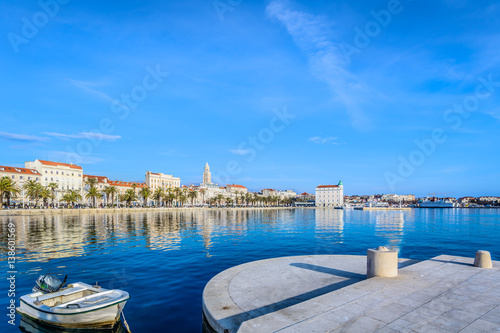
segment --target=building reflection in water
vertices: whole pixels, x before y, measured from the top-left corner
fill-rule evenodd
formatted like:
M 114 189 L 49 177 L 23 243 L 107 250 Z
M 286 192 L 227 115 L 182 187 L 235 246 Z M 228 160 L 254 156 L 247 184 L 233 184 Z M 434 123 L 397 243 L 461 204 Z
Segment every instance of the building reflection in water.
M 13 222 L 16 227 L 16 246 L 18 254 L 23 261 L 33 261 L 42 262 L 58 258 L 77 257 L 96 250 L 109 248 L 120 243 L 136 242 L 140 246 L 144 246 L 152 250 L 166 251 L 180 249 L 183 239 L 191 238 L 195 235 L 199 235 L 208 256 L 213 244 L 214 237 L 230 234 L 236 239 L 245 237 L 249 229 L 255 226 L 265 231 L 287 230 L 293 228 L 294 215 L 293 210 L 274 210 L 257 209 L 253 210 L 202 210 L 136 213 L 84 214 L 71 216 L 67 215 L 52 215 L 4 217 L 0 219 L 0 244 L 7 244 L 8 224 Z M 0 251 L 5 253 L 7 246 L 1 246 Z M 0 260 L 6 260 L 7 255 L 3 255 Z
M 400 250 L 404 239 L 405 215 L 404 211 L 369 211 L 369 215 L 370 221 L 375 221 L 375 235 L 386 239 L 386 244 L 380 244 L 395 250 Z
M 316 238 L 326 241 L 329 243 L 336 243 L 341 244 L 344 240 L 344 211 L 339 209 L 333 209 L 329 208 L 321 209 L 317 208 L 319 209 L 315 209 L 315 228 Z

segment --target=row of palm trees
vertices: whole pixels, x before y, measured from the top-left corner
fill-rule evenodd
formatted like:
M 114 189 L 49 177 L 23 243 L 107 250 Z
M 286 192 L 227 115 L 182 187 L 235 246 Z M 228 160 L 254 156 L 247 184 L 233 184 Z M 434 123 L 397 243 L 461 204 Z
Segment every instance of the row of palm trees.
M 31 200 L 35 201 L 35 206 L 38 206 L 38 203 L 41 199 L 46 205 L 50 199 L 54 204 L 55 195 L 55 191 L 58 187 L 58 183 L 51 183 L 45 186 L 38 182 L 33 180 L 28 180 L 20 187 L 10 178 L 6 176 L 0 178 L 0 207 L 3 207 L 5 197 L 7 206 L 10 206 L 11 199 L 17 197 L 24 190 L 26 194 Z
M 219 194 L 214 197 L 210 198 L 210 204 L 214 205 L 221 206 L 225 203 L 226 206 L 234 206 L 234 204 L 238 205 L 238 204 L 250 206 L 277 206 L 281 204 L 290 205 L 294 202 L 295 198 L 289 198 L 283 199 L 277 196 L 260 196 L 256 193 L 241 193 L 240 199 L 238 196 L 239 192 L 234 192 L 237 194 L 235 199 Z
M 83 196 L 91 203 L 92 207 L 96 207 L 96 199 L 105 199 L 105 205 L 110 206 L 110 199 L 112 207 L 123 201 L 128 207 L 141 198 L 142 200 L 142 206 L 146 206 L 150 197 L 153 201 L 155 206 L 182 206 L 189 200 L 193 206 L 200 193 L 202 197 L 202 202 L 206 202 L 205 198 L 206 190 L 202 189 L 198 191 L 186 188 L 157 188 L 153 193 L 149 187 L 140 188 L 137 192 L 137 184 L 132 184 L 131 188 L 120 195 L 116 186 L 109 186 L 100 191 L 97 186 L 97 179 L 88 179 L 86 182 L 86 192 Z M 11 178 L 5 176 L 0 179 L 0 207 L 2 207 L 5 199 L 9 207 L 11 199 L 15 197 L 24 190 L 26 195 L 34 202 L 36 208 L 41 199 L 45 205 L 47 205 L 50 199 L 53 206 L 56 198 L 55 193 L 58 187 L 58 183 L 51 183 L 45 186 L 36 181 L 30 180 L 24 183 L 21 189 Z M 219 194 L 209 199 L 208 202 L 213 205 L 221 206 L 224 204 L 227 206 L 241 205 L 254 206 L 265 206 L 285 204 L 291 204 L 293 199 L 282 200 L 277 196 L 269 196 L 265 197 L 259 196 L 255 193 L 247 193 L 236 191 L 236 198 L 235 199 Z M 61 201 L 66 202 L 68 206 L 77 204 L 83 200 L 82 196 L 78 191 L 72 190 L 67 190 L 63 196 Z

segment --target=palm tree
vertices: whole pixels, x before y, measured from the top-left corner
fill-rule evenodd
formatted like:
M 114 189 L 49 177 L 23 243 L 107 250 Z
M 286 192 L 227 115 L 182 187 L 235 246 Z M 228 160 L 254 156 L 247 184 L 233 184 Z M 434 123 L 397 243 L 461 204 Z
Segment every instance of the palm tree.
M 21 192 L 21 191 L 14 181 L 10 178 L 6 176 L 0 178 L 0 209 L 4 208 L 3 207 L 3 197 L 5 196 L 7 199 L 7 206 L 10 206 L 10 200 L 11 196 L 14 196 Z
M 88 178 L 86 182 L 85 180 L 85 184 L 89 185 L 90 187 L 95 186 L 98 182 L 99 181 L 95 178 L 89 178 L 89 180 Z
M 197 197 L 198 196 L 198 192 L 194 190 L 192 191 L 188 194 L 188 196 L 191 200 L 191 205 L 194 206 L 194 201 Z
M 149 187 L 144 187 L 139 190 L 139 194 L 143 199 L 143 206 L 146 206 L 147 204 L 147 200 L 151 195 L 151 191 Z
M 85 196 L 86 199 L 91 199 L 93 203 L 93 208 L 95 208 L 96 204 L 95 200 L 100 194 L 99 190 L 93 185 L 91 185 L 91 186 L 88 190 Z
M 82 196 L 77 191 L 73 190 L 68 190 L 68 192 L 62 197 L 63 201 L 67 202 L 67 203 L 69 207 L 70 203 L 73 204 L 79 201 L 80 200 L 82 200 Z
M 175 187 L 177 188 L 174 188 L 174 191 L 176 198 L 175 197 L 176 201 L 178 200 L 181 192 L 181 189 L 179 187 Z
M 235 191 L 236 205 L 238 205 L 238 196 L 240 193 L 240 191 L 236 190 L 238 191 Z
M 56 183 L 53 182 L 49 183 L 47 187 L 50 188 L 52 196 L 52 206 L 54 206 L 54 200 L 56 196 L 55 195 L 55 191 L 58 187 L 59 185 Z
M 126 193 L 122 196 L 122 200 L 126 201 L 127 205 L 131 206 L 131 203 L 137 199 L 137 197 L 134 189 L 130 189 L 125 192 Z
M 202 195 L 202 200 L 203 202 L 201 203 L 205 203 L 205 197 L 206 189 L 201 189 L 200 192 Z
M 46 206 L 48 203 L 48 199 L 53 197 L 51 193 L 51 191 L 49 187 L 43 187 L 42 185 L 42 188 L 40 192 L 40 196 L 43 200 L 44 205 Z
M 228 197 L 225 198 L 226 204 L 228 207 L 232 202 L 233 201 L 232 198 Z
M 183 206 L 185 201 L 187 200 L 187 196 L 185 196 L 184 194 L 180 196 L 179 199 L 179 200 L 181 204 L 181 206 Z
M 131 186 L 134 192 L 136 198 L 137 198 L 136 192 L 136 188 L 139 186 L 135 183 L 134 182 Z M 133 199 L 136 200 L 137 200 L 137 199 Z
M 218 194 L 215 198 L 216 201 L 219 207 L 221 205 L 221 201 L 225 198 L 224 197 L 222 194 Z
M 175 198 L 176 197 L 174 193 L 169 192 L 165 197 L 166 201 L 170 203 L 170 208 L 173 204 L 173 202 Z
M 161 202 L 164 195 L 164 191 L 163 188 L 157 188 L 153 194 L 152 198 L 155 200 L 159 207 L 161 204 Z
M 24 184 L 24 188 L 25 188 L 27 192 L 26 192 L 29 197 L 35 200 L 35 207 L 39 206 L 38 205 L 38 201 L 41 195 L 42 189 L 43 191 L 43 186 L 38 182 L 33 180 L 29 180 Z
M 245 200 L 247 205 L 249 205 L 250 201 L 252 197 L 252 194 L 247 192 L 245 195 Z
M 114 186 L 110 186 L 105 189 L 107 197 L 107 201 L 108 200 L 108 196 L 111 197 L 112 201 L 112 206 L 114 206 L 114 201 L 117 191 L 118 191 L 116 187 Z

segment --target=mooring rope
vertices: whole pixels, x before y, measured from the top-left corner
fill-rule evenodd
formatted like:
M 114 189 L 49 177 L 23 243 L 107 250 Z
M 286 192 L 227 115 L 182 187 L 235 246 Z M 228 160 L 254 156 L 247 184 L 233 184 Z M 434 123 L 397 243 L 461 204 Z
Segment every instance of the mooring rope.
M 118 309 L 119 309 L 125 325 L 125 327 L 128 333 L 132 333 L 131 332 L 130 328 L 126 320 L 122 309 L 118 303 Z

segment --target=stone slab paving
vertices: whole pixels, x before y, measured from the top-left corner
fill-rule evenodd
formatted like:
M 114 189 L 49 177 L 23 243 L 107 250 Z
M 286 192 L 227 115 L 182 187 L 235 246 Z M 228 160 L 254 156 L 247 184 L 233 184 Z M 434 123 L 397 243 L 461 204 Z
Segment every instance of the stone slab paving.
M 246 332 L 349 332 L 357 333 L 374 332 L 384 333 L 407 332 L 419 333 L 439 332 L 500 332 L 500 262 L 493 262 L 493 269 L 483 269 L 472 266 L 474 259 L 444 255 L 420 262 L 400 258 L 398 278 L 366 278 L 366 256 L 316 255 L 278 258 L 253 262 L 231 268 L 217 275 L 207 284 L 203 293 L 203 312 L 206 323 L 215 331 L 223 333 Z

